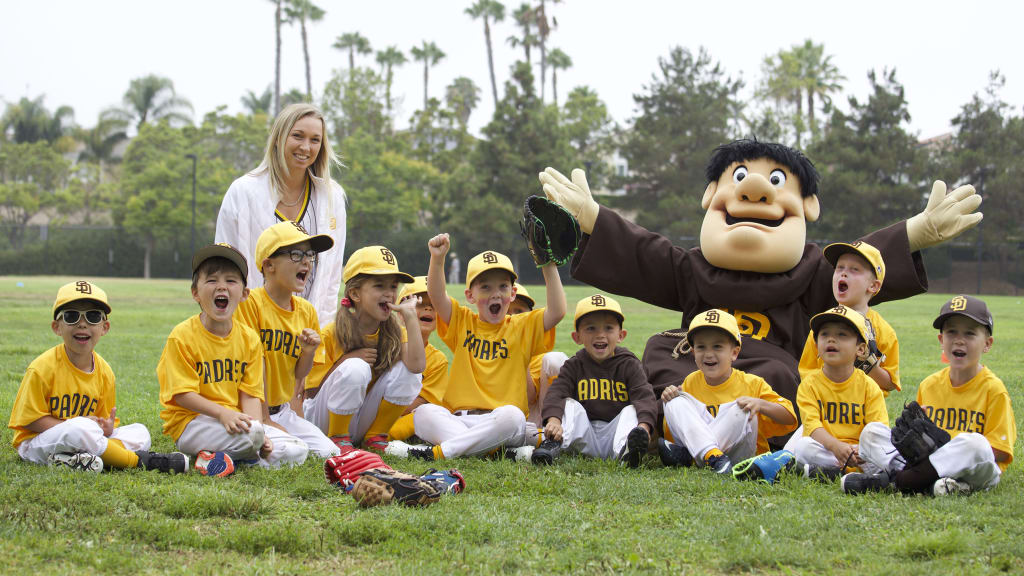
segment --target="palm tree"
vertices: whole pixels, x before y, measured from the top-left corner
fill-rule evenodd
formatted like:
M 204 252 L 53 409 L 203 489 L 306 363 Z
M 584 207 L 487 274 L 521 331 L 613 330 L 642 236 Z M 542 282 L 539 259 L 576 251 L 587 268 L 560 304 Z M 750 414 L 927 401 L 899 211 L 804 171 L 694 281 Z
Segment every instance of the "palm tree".
M 372 51 L 369 40 L 357 32 L 343 34 L 339 36 L 333 46 L 336 49 L 349 51 L 349 63 L 350 79 L 355 68 L 355 54 L 370 54 Z
M 557 26 L 557 21 L 553 16 L 549 22 L 546 12 L 546 0 L 540 0 L 540 4 L 534 11 L 538 32 L 537 36 L 541 57 L 541 86 L 540 97 L 542 102 L 544 98 L 546 74 L 548 65 L 547 58 L 546 42 L 553 28 Z M 551 0 L 554 5 L 558 3 L 562 0 Z
M 262 94 L 257 95 L 251 90 L 247 90 L 245 95 L 240 98 L 243 107 L 247 110 L 249 115 L 261 114 L 265 114 L 269 115 L 271 107 L 273 103 L 273 94 L 269 85 Z
M 119 114 L 121 118 L 130 121 L 136 121 L 136 131 L 149 120 L 166 120 L 170 122 L 191 123 L 192 105 L 187 99 L 177 96 L 171 79 L 152 75 L 131 80 L 130 85 L 123 98 L 123 108 L 115 110 L 114 114 Z
M 797 59 L 800 63 L 802 84 L 807 96 L 808 122 L 812 137 L 817 136 L 817 126 L 815 116 L 815 102 L 816 98 L 826 105 L 831 103 L 830 93 L 839 92 L 841 88 L 841 81 L 846 79 L 832 62 L 832 55 L 824 56 L 824 44 L 815 44 L 808 38 L 803 45 L 794 49 Z
M 461 127 L 465 130 L 470 114 L 479 102 L 480 90 L 470 78 L 466 77 L 457 77 L 446 89 L 445 99 L 449 108 L 454 111 L 459 121 Z
M 428 42 L 424 40 L 420 47 L 412 47 L 411 52 L 414 59 L 424 63 L 424 111 L 428 106 L 429 67 L 435 65 L 447 55 L 440 50 L 434 42 Z
M 281 96 L 281 104 L 283 108 L 295 103 L 299 103 L 310 102 L 305 93 L 297 88 L 293 88 Z
M 280 96 L 281 58 L 281 37 L 282 15 L 282 0 L 270 0 L 275 6 L 275 69 L 274 92 L 274 117 L 281 111 Z
M 512 47 L 523 46 L 524 50 L 526 63 L 531 65 L 531 47 L 538 44 L 538 37 L 532 33 L 532 26 L 535 21 L 535 9 L 531 7 L 528 3 L 524 3 L 512 14 L 516 23 L 522 30 L 522 38 L 513 35 L 508 37 L 507 41 Z
M 376 52 L 376 60 L 381 66 L 386 85 L 386 108 L 389 115 L 391 113 L 392 105 L 391 90 L 393 78 L 393 68 L 402 65 L 408 61 L 404 53 L 396 46 L 389 46 L 385 50 Z
M 8 105 L 0 121 L 0 141 L 11 131 L 13 143 L 29 143 L 43 140 L 53 143 L 72 130 L 74 111 L 70 106 L 61 106 L 53 114 L 44 106 L 45 95 L 41 95 L 33 99 L 23 97 L 16 103 Z
M 312 88 L 310 59 L 308 47 L 307 27 L 306 22 L 317 22 L 322 20 L 325 14 L 323 9 L 313 4 L 311 0 L 288 0 L 289 5 L 284 8 L 288 18 L 291 21 L 297 21 L 300 23 L 301 35 L 305 65 L 307 96 L 308 101 L 312 101 Z
M 494 67 L 491 35 L 490 22 L 500 22 L 504 20 L 505 14 L 505 6 L 496 0 L 478 0 L 475 4 L 464 11 L 474 19 L 483 19 L 484 25 L 485 41 L 486 43 L 491 84 L 495 107 L 497 106 L 498 100 Z
M 802 112 L 802 93 L 801 65 L 793 51 L 780 50 L 777 54 L 765 57 L 762 63 L 762 71 L 764 78 L 757 92 L 758 97 L 774 100 L 776 109 L 781 109 L 784 102 L 795 106 L 796 112 L 791 118 L 795 134 L 796 146 L 800 148 L 803 129 Z
M 557 96 L 557 71 L 570 68 L 573 64 L 572 60 L 568 55 L 558 48 L 553 48 L 548 55 L 548 64 L 552 70 L 553 101 L 556 107 L 558 103 Z
M 113 152 L 117 145 L 127 139 L 127 128 L 131 124 L 118 114 L 108 110 L 100 113 L 96 125 L 90 129 L 79 128 L 76 132 L 76 138 L 85 146 L 79 157 L 79 161 L 96 161 L 100 167 L 100 177 L 102 182 L 103 165 L 113 160 Z

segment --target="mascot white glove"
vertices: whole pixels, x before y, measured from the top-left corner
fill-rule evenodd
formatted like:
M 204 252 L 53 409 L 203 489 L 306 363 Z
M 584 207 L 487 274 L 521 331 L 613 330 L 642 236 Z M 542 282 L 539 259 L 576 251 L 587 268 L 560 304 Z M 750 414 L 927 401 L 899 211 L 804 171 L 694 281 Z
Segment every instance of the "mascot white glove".
M 907 234 L 911 252 L 936 245 L 955 237 L 977 225 L 983 219 L 983 214 L 975 211 L 983 200 L 976 192 L 973 186 L 967 185 L 959 187 L 947 195 L 947 187 L 943 181 L 935 181 L 925 210 L 907 220 Z
M 574 169 L 571 174 L 571 181 L 555 169 L 549 167 L 538 175 L 545 194 L 548 199 L 560 205 L 576 218 L 580 226 L 581 231 L 587 234 L 591 233 L 595 225 L 600 206 L 593 198 L 588 185 L 584 171 L 580 169 Z

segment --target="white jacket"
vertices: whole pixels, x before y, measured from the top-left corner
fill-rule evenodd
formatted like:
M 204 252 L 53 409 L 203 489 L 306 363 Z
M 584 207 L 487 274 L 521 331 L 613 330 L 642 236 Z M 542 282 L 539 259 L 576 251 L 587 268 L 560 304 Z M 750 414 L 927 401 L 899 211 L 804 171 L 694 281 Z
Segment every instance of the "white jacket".
M 248 260 L 248 288 L 253 289 L 263 285 L 264 281 L 255 258 L 257 239 L 263 231 L 278 222 L 275 213 L 277 201 L 271 190 L 269 171 L 258 174 L 247 174 L 235 180 L 229 188 L 221 204 L 216 226 L 215 241 L 228 243 L 237 248 Z M 328 234 L 334 239 L 334 247 L 320 255 L 317 273 L 313 279 L 309 299 L 317 311 L 321 326 L 333 321 L 336 312 L 344 262 L 346 223 L 345 195 L 341 186 L 332 180 L 311 176 L 312 185 L 311 202 L 316 218 L 316 230 L 308 230 L 310 234 Z

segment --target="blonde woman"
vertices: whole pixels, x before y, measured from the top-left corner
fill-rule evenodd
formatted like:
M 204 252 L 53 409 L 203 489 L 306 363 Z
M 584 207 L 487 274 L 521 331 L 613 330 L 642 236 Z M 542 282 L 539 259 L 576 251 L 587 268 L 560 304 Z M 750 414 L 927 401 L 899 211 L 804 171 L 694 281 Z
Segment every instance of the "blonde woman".
M 217 243 L 227 243 L 237 248 L 248 260 L 248 288 L 255 288 L 264 284 L 255 256 L 257 239 L 264 230 L 279 222 L 290 220 L 302 226 L 309 235 L 326 234 L 334 239 L 334 247 L 318 256 L 304 279 L 305 287 L 299 295 L 310 301 L 317 311 L 320 324 L 325 325 L 335 318 L 343 269 L 346 228 L 345 192 L 330 176 L 331 166 L 338 163 L 330 145 L 323 115 L 312 104 L 298 103 L 286 107 L 275 119 L 268 138 L 263 161 L 255 170 L 235 180 L 224 197 L 218 217 L 215 238 Z

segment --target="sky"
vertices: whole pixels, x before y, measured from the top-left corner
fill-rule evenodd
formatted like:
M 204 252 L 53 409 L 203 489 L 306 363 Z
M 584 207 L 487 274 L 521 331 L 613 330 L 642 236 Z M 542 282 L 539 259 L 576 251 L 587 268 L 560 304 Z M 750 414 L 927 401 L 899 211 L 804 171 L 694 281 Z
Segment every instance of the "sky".
M 1024 102 L 1024 72 L 1020 58 L 1022 3 L 979 0 L 969 3 L 941 0 L 925 3 L 869 0 L 858 2 L 728 2 L 569 0 L 555 4 L 548 0 L 549 13 L 558 20 L 548 45 L 560 48 L 572 58 L 574 67 L 559 74 L 559 96 L 563 101 L 570 88 L 586 84 L 598 92 L 616 121 L 624 126 L 635 114 L 633 95 L 641 92 L 672 47 L 705 48 L 730 76 L 744 79 L 747 97 L 760 79 L 763 58 L 809 39 L 823 44 L 846 79 L 844 93 L 864 99 L 869 91 L 868 70 L 895 67 L 897 79 L 904 84 L 911 115 L 910 129 L 924 139 L 947 132 L 959 108 L 987 86 L 990 71 L 1000 69 L 1007 79 L 1001 96 L 1018 115 Z M 179 94 L 193 102 L 197 118 L 224 104 L 230 112 L 241 111 L 240 97 L 249 90 L 259 93 L 274 80 L 274 6 L 267 0 L 140 0 L 19 2 L 0 0 L 0 104 L 45 95 L 46 107 L 73 106 L 77 124 L 92 127 L 102 109 L 119 104 L 131 79 L 152 73 L 172 79 Z M 376 51 L 392 44 L 407 52 L 423 40 L 434 41 L 448 56 L 430 71 L 430 95 L 442 98 L 445 86 L 458 76 L 469 76 L 481 89 L 481 101 L 469 124 L 477 134 L 493 112 L 482 23 L 463 14 L 472 0 L 376 0 L 369 2 L 315 0 L 326 12 L 325 19 L 309 27 L 314 92 L 320 91 L 334 70 L 347 67 L 347 53 L 331 47 L 338 35 L 356 30 L 368 38 Z M 412 61 L 397 70 L 393 92 L 401 100 L 396 111 L 396 125 L 402 128 L 423 100 L 423 64 Z M 282 91 L 306 86 L 299 27 L 286 27 L 282 35 Z M 521 51 L 504 40 L 518 31 L 509 19 L 492 27 L 499 93 Z M 377 66 L 371 56 L 358 57 L 357 65 Z M 505 2 L 509 15 L 518 2 Z

